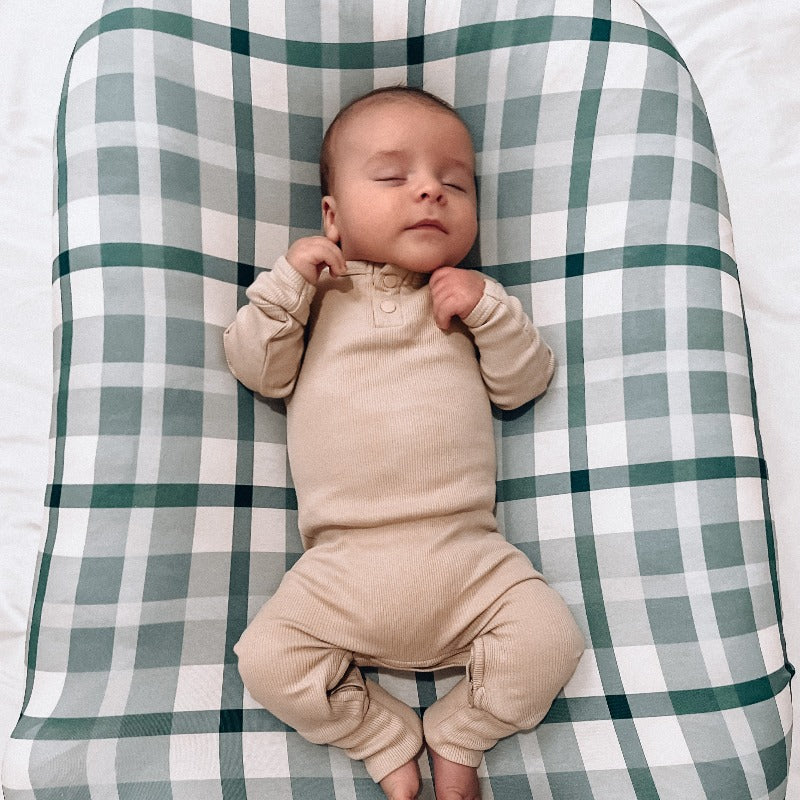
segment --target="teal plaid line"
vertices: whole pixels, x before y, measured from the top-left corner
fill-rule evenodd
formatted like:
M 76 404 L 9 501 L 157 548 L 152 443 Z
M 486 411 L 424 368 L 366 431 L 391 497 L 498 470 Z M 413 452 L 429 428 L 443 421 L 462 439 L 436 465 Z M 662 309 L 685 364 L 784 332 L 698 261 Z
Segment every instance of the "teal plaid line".
M 502 502 L 535 497 L 585 493 L 593 490 L 675 484 L 674 483 L 755 477 L 766 480 L 767 472 L 766 462 L 761 458 L 741 456 L 713 457 L 599 468 L 500 480 L 497 484 L 497 501 Z
M 266 486 L 183 483 L 127 484 L 95 484 L 50 484 L 46 493 L 46 505 L 51 508 L 93 508 L 97 509 L 128 508 L 231 507 L 242 509 L 259 508 L 298 509 L 294 489 Z
M 766 463 L 761 459 L 743 456 L 705 458 L 574 471 L 535 477 L 504 479 L 497 482 L 497 501 L 503 502 L 534 497 L 581 493 L 603 489 L 671 484 L 687 481 L 731 479 L 746 477 L 766 478 Z M 252 507 L 297 509 L 296 494 L 292 488 L 239 485 L 180 483 L 134 484 L 54 484 L 47 486 L 46 505 L 51 508 L 88 508 L 221 507 L 247 508 Z
M 591 163 L 600 103 L 600 91 L 583 91 L 579 99 L 576 131 L 580 131 L 574 141 L 568 195 L 567 249 L 572 252 L 585 250 L 584 235 L 589 194 L 590 171 L 583 166 Z M 592 536 L 579 536 L 575 539 L 578 565 L 587 605 L 596 605 L 598 612 L 587 616 L 591 641 L 602 650 L 597 651 L 597 661 L 604 690 L 607 694 L 621 692 L 623 684 L 612 643 L 611 626 L 604 604 L 603 587 L 598 558 L 598 544 Z M 650 770 L 635 770 L 636 765 L 647 764 L 641 745 L 629 717 L 614 720 L 614 726 L 629 776 L 637 797 L 656 797 L 658 793 Z M 586 439 L 579 430 L 587 424 L 585 385 L 579 384 L 568 391 L 569 445 L 571 463 L 588 463 Z M 591 85 L 587 78 L 593 74 L 602 75 L 605 71 L 608 58 L 608 46 L 596 42 L 589 48 L 583 85 Z M 576 364 L 584 362 L 583 322 L 581 318 L 575 323 L 581 334 L 568 337 L 568 363 Z M 584 281 L 567 281 L 565 289 L 566 308 L 574 310 L 584 308 Z M 571 494 L 574 518 L 591 523 L 592 515 L 590 502 L 586 492 L 576 491 Z M 570 260 L 567 256 L 568 274 L 583 275 L 583 258 L 570 269 Z M 601 5 L 601 0 L 594 0 L 595 14 Z
M 292 730 L 266 711 L 259 709 L 209 709 L 208 711 L 170 712 L 108 716 L 46 718 L 23 716 L 14 738 L 59 741 L 88 740 L 107 738 L 127 738 L 185 733 L 239 732 L 245 731 L 282 732 Z M 739 683 L 724 686 L 631 695 L 611 695 L 574 698 L 558 696 L 545 718 L 545 722 L 566 722 L 631 719 L 639 717 L 688 716 L 755 705 L 774 698 L 788 686 L 790 677 L 784 669 L 767 676 Z
M 315 69 L 326 68 L 343 70 L 371 68 L 378 63 L 382 67 L 396 67 L 421 63 L 423 51 L 426 62 L 506 48 L 557 41 L 586 40 L 635 44 L 663 52 L 683 65 L 683 61 L 669 40 L 657 32 L 624 23 L 581 17 L 541 17 L 494 21 L 463 26 L 456 31 L 439 32 L 422 37 L 375 42 L 329 43 L 280 39 L 195 19 L 179 13 L 141 8 L 129 8 L 111 12 L 86 29 L 78 40 L 75 51 L 92 39 L 108 32 L 135 29 L 151 30 L 234 52 L 241 55 Z
M 266 489 L 262 499 L 262 487 L 248 486 L 253 474 L 253 449 L 239 447 L 236 456 L 236 487 L 229 576 L 230 595 L 227 608 L 223 678 L 221 696 L 221 707 L 235 709 L 228 714 L 221 712 L 218 729 L 221 734 L 242 718 L 243 710 L 235 708 L 241 703 L 242 686 L 233 649 L 248 621 L 249 612 L 251 528 L 254 508 L 266 501 L 278 508 L 297 507 L 294 491 Z M 236 146 L 238 243 L 237 256 L 239 262 L 253 263 L 255 259 L 255 174 L 250 59 L 244 53 L 232 56 L 232 78 L 234 109 L 234 138 Z M 251 396 L 240 384 L 237 388 L 237 437 L 239 441 L 253 441 L 255 432 L 255 413 Z M 235 741 L 236 754 L 225 753 L 220 741 L 219 762 L 237 761 L 236 774 L 245 773 L 241 737 L 236 736 Z M 237 783 L 223 774 L 220 785 L 223 800 L 238 796 Z M 248 11 L 247 3 L 231 3 L 232 23 L 247 23 Z M 231 29 L 230 44 L 232 50 L 240 40 L 249 47 L 248 34 L 245 30 Z M 250 279 L 251 275 L 237 264 L 237 278 Z M 239 303 L 245 303 L 244 289 L 239 288 Z
M 731 257 L 712 247 L 684 245 L 642 245 L 576 254 L 561 257 L 483 266 L 482 272 L 500 281 L 506 286 L 524 285 L 532 282 L 591 274 L 623 268 L 640 268 L 666 266 L 682 266 L 714 269 L 738 278 L 736 263 Z M 180 247 L 132 242 L 116 242 L 71 248 L 62 252 L 53 261 L 53 279 L 57 280 L 77 271 L 94 268 L 145 267 L 171 270 L 228 281 L 234 281 L 246 288 L 255 278 L 258 268 L 249 263 L 232 261 Z

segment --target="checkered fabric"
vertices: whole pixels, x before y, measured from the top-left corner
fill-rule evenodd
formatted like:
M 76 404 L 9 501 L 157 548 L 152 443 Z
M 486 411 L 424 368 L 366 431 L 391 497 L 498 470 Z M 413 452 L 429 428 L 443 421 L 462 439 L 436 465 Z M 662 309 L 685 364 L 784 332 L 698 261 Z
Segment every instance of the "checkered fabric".
M 487 753 L 481 772 L 485 800 L 736 800 L 785 797 L 791 668 L 783 650 L 765 466 L 757 432 L 749 355 L 722 179 L 702 102 L 681 59 L 661 30 L 632 0 L 429 1 L 307 0 L 109 0 L 100 19 L 80 37 L 66 80 L 57 129 L 56 387 L 48 526 L 32 610 L 26 705 L 6 754 L 5 798 L 357 800 L 382 797 L 362 767 L 334 749 L 309 744 L 254 703 L 241 685 L 231 646 L 300 553 L 294 494 L 287 468 L 283 407 L 238 386 L 225 365 L 221 333 L 244 300 L 244 288 L 297 237 L 320 229 L 317 154 L 324 128 L 344 101 L 375 86 L 405 82 L 426 87 L 454 103 L 472 130 L 478 153 L 481 225 L 479 244 L 469 258 L 519 297 L 557 353 L 558 373 L 541 401 L 495 417 L 499 459 L 498 516 L 503 529 L 565 597 L 590 644 L 577 672 L 537 730 L 504 740 Z M 420 710 L 460 678 L 453 672 L 417 675 L 380 671 L 378 681 Z M 424 798 L 433 798 L 428 765 L 423 761 Z

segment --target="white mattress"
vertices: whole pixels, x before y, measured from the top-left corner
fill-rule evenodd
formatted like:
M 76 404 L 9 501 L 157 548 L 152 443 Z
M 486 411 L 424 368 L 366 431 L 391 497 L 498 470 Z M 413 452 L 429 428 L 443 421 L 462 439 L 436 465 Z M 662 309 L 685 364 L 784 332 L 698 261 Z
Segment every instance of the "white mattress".
M 643 5 L 670 34 L 701 88 L 716 139 L 730 201 L 737 255 L 751 340 L 758 401 L 777 539 L 786 633 L 790 659 L 800 664 L 800 537 L 795 532 L 800 513 L 800 299 L 800 249 L 797 245 L 800 180 L 800 7 L 795 0 L 644 0 Z M 50 299 L 52 172 L 52 134 L 64 70 L 76 37 L 98 14 L 102 0 L 0 0 L 0 276 L 3 288 L 0 297 L 0 551 L 0 756 L 18 714 L 24 686 L 24 639 L 37 546 L 44 522 L 42 503 L 47 472 L 50 401 L 52 385 Z M 787 799 L 800 800 L 800 749 L 796 738 Z

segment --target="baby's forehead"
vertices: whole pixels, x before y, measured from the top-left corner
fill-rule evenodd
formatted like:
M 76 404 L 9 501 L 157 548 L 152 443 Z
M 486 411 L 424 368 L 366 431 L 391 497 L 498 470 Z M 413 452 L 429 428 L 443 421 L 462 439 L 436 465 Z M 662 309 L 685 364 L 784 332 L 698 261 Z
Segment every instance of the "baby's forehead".
M 334 145 L 349 133 L 358 133 L 374 124 L 375 120 L 390 111 L 413 109 L 419 113 L 456 122 L 465 133 L 474 158 L 474 148 L 470 132 L 466 124 L 454 110 L 425 99 L 412 96 L 379 95 L 375 97 L 369 97 L 353 105 L 337 122 L 332 139 Z

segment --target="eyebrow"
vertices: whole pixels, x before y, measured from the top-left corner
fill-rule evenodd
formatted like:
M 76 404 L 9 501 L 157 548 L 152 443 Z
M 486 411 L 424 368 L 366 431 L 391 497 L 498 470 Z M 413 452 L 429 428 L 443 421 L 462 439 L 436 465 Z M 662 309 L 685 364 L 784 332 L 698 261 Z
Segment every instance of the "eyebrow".
M 391 149 L 378 151 L 370 156 L 365 164 L 370 165 L 374 162 L 408 159 L 410 154 L 408 150 L 400 149 Z M 446 155 L 445 160 L 448 166 L 459 167 L 468 171 L 469 173 L 474 174 L 474 164 Z

